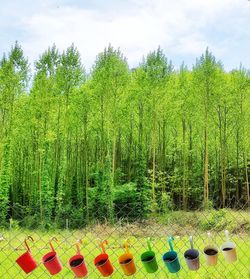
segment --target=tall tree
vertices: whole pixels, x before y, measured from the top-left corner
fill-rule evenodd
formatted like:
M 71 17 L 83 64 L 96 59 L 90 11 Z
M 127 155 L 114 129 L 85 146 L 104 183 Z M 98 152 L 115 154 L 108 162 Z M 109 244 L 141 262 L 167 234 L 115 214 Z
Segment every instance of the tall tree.
M 157 135 L 157 124 L 159 120 L 160 105 L 162 104 L 163 95 L 168 94 L 166 86 L 169 78 L 173 69 L 171 62 L 169 62 L 164 54 L 162 49 L 159 47 L 156 51 L 149 53 L 146 58 L 143 62 L 141 66 L 145 73 L 145 78 L 146 86 L 144 90 L 148 90 L 148 101 L 150 104 L 149 108 L 152 116 L 150 120 L 152 124 L 152 135 L 151 133 L 152 141 L 152 195 L 153 203 L 156 203 L 155 196 L 155 190 L 156 178 L 155 180 L 156 172 L 156 157 Z
M 203 165 L 204 171 L 204 183 L 203 190 L 204 196 L 203 201 L 204 199 L 204 205 L 207 205 L 209 200 L 209 125 L 211 109 L 212 104 L 213 100 L 213 96 L 215 93 L 219 85 L 219 81 L 218 77 L 221 71 L 222 71 L 222 67 L 220 63 L 216 61 L 215 57 L 213 56 L 211 52 L 207 49 L 205 53 L 196 62 L 196 64 L 193 70 L 194 72 L 194 77 L 197 94 L 199 95 L 200 100 L 200 104 L 202 107 L 203 118 L 204 140 L 204 161 Z

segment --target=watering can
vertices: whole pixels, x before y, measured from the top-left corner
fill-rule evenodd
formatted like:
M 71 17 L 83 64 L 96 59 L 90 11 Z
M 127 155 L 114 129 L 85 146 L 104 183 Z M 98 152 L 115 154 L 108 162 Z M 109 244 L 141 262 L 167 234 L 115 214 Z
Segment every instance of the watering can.
M 211 235 L 209 231 L 208 234 L 208 245 L 204 248 L 204 252 L 207 265 L 210 266 L 215 266 L 217 264 L 218 256 L 218 249 L 213 243 L 212 245 L 211 239 Z
M 129 251 L 128 246 L 128 241 L 127 239 L 124 243 L 125 253 L 121 255 L 118 259 L 120 265 L 124 274 L 128 276 L 132 275 L 136 272 L 136 268 L 134 263 L 133 256 Z
M 34 241 L 32 237 L 30 236 L 28 236 L 24 241 L 24 243 L 27 249 L 27 251 L 21 255 L 16 259 L 16 263 L 21 267 L 23 271 L 27 274 L 31 272 L 36 269 L 37 265 L 38 266 L 36 262 L 32 256 L 30 250 L 29 245 L 28 247 L 27 240 L 29 240 Z
M 52 247 L 52 242 L 53 240 L 58 241 L 54 236 L 49 243 L 50 246 L 52 251 L 44 255 L 42 259 L 42 262 L 51 275 L 55 275 L 59 273 L 62 269 L 62 265 L 55 250 L 54 249 L 53 245 Z
M 80 240 L 78 240 L 76 244 L 77 252 L 74 256 L 70 258 L 69 263 L 69 265 L 71 269 L 74 273 L 77 279 L 78 278 L 82 278 L 86 276 L 88 272 L 84 259 L 83 255 L 81 255 L 79 244 L 83 242 Z
M 106 277 L 110 276 L 113 273 L 114 269 L 109 259 L 109 257 L 107 253 L 106 255 L 104 244 L 108 245 L 108 241 L 106 240 L 98 244 L 101 246 L 102 252 L 102 253 L 97 256 L 94 260 L 94 263 L 96 267 L 103 276 Z
M 195 249 L 194 248 L 193 242 L 193 238 L 191 235 L 189 239 L 190 243 L 191 249 L 189 249 L 184 253 L 184 257 L 188 266 L 189 270 L 198 270 L 200 266 L 199 259 L 199 251 Z
M 162 258 L 170 273 L 175 273 L 179 271 L 180 269 L 180 265 L 178 257 L 177 252 L 176 253 L 173 249 L 172 241 L 175 239 L 173 237 L 169 237 L 168 240 L 169 245 L 170 247 L 170 251 L 166 252 L 162 257 Z
M 158 269 L 158 265 L 156 259 L 155 253 L 152 251 L 151 244 L 151 240 L 149 237 L 147 241 L 148 250 L 142 254 L 141 255 L 141 260 L 144 267 L 148 273 L 153 273 L 157 271 Z
M 225 258 L 228 263 L 232 263 L 236 261 L 237 259 L 236 249 L 236 245 L 235 243 L 230 241 L 229 237 L 229 233 L 227 229 L 225 232 L 226 240 L 227 241 L 223 243 L 221 247 L 221 249 L 223 253 Z

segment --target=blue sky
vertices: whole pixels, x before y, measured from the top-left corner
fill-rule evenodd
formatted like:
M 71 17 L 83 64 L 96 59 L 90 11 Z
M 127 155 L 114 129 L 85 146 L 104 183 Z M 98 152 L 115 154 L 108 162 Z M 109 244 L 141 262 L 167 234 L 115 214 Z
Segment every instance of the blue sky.
M 200 56 L 208 46 L 218 60 L 222 61 L 226 71 L 238 67 L 241 62 L 246 68 L 250 69 L 250 1 L 246 0 L 108 0 L 46 0 L 40 1 L 32 0 L 0 0 L 1 5 L 0 16 L 0 55 L 9 51 L 12 44 L 17 40 L 22 46 L 32 65 L 42 52 L 54 43 L 62 51 L 74 42 L 81 54 L 82 61 L 87 70 L 91 67 L 97 54 L 102 51 L 110 42 L 114 47 L 119 47 L 127 58 L 130 66 L 135 67 L 141 61 L 142 56 L 155 49 L 160 45 L 164 50 L 167 56 L 177 68 L 184 61 L 190 68 L 195 62 L 196 58 Z

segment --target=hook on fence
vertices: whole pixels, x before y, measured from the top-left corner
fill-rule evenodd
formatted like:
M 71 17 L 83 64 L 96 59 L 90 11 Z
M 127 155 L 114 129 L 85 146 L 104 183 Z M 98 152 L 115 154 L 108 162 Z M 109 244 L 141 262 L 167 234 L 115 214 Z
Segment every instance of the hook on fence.
M 58 242 L 58 239 L 56 237 L 52 237 L 49 243 L 50 246 L 53 252 L 55 252 L 55 250 L 52 244 L 52 241 L 54 241 Z
M 30 241 L 34 242 L 34 240 L 31 236 L 27 236 L 24 241 L 26 247 L 29 252 L 30 250 L 30 249 L 27 243 L 28 240 L 32 240 Z

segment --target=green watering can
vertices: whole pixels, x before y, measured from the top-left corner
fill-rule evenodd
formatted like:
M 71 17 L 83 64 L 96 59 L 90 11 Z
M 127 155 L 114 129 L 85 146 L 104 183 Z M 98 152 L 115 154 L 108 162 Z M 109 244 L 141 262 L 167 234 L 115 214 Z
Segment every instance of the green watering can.
M 175 239 L 172 236 L 168 238 L 168 242 L 170 247 L 170 251 L 166 252 L 162 257 L 162 258 L 170 273 L 175 273 L 179 271 L 180 269 L 180 265 L 177 253 L 173 250 L 172 241 Z
M 158 265 L 156 259 L 155 253 L 152 251 L 151 244 L 151 240 L 149 237 L 147 241 L 148 250 L 142 254 L 141 255 L 141 260 L 143 264 L 144 267 L 148 273 L 153 273 L 157 271 L 158 269 Z

